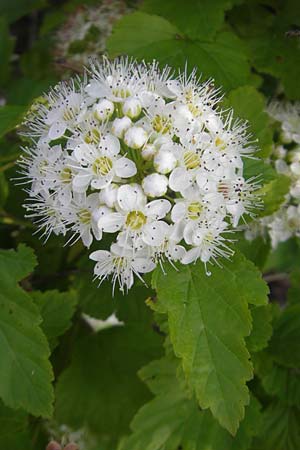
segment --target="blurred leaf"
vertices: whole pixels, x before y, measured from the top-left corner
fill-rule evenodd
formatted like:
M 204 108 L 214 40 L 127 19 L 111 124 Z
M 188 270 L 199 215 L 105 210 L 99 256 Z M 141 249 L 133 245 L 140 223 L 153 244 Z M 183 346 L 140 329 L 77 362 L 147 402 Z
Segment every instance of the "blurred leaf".
M 177 27 L 161 17 L 149 15 L 141 12 L 137 12 L 124 17 L 115 25 L 112 36 L 108 39 L 107 46 L 110 56 L 116 56 L 122 54 L 127 54 L 131 56 L 149 61 L 156 59 L 163 65 L 168 64 L 173 67 L 191 70 L 196 66 L 205 78 L 214 78 L 217 84 L 228 90 L 249 83 L 250 77 L 250 69 L 247 59 L 246 50 L 243 44 L 236 35 L 228 31 L 219 32 L 212 40 L 191 40 L 182 35 Z
M 261 271 L 265 264 L 269 254 L 270 250 L 270 244 L 269 240 L 258 237 L 251 241 L 244 239 L 244 232 L 236 244 L 236 248 L 244 254 L 246 258 L 251 260 Z
M 55 348 L 58 343 L 58 337 L 62 335 L 71 325 L 71 319 L 74 313 L 77 302 L 77 296 L 74 291 L 66 292 L 60 292 L 56 290 L 49 290 L 51 291 L 42 292 L 34 291 L 30 294 L 38 308 L 43 320 L 42 319 L 41 327 L 48 339 L 51 350 Z
M 292 406 L 296 406 L 300 409 L 300 374 L 298 370 L 293 369 L 289 369 L 273 364 L 271 368 L 263 378 L 262 383 L 265 390 L 270 396 L 276 397 L 283 403 Z
M 274 325 L 274 332 L 270 344 L 270 351 L 273 357 L 278 363 L 288 367 L 300 369 L 300 304 L 296 304 L 285 308 Z
M 27 109 L 23 106 L 15 105 L 7 105 L 0 107 L 0 138 L 8 132 L 14 129 L 21 121 L 23 116 Z
M 60 422 L 70 425 L 76 430 L 86 424 L 94 433 L 105 435 L 112 443 L 116 444 L 117 439 L 128 432 L 129 423 L 137 409 L 145 402 L 149 400 L 149 392 L 138 379 L 136 374 L 139 368 L 150 360 L 161 355 L 162 347 L 161 337 L 152 328 L 150 319 L 151 315 L 145 305 L 138 298 L 134 300 L 138 311 L 142 306 L 146 312 L 148 320 L 141 320 L 141 314 L 134 317 L 123 326 L 119 326 L 107 329 L 86 337 L 77 341 L 73 354 L 70 367 L 65 370 L 59 378 L 56 393 L 56 417 Z
M 246 343 L 247 347 L 250 352 L 255 352 L 259 351 L 263 349 L 267 346 L 268 342 L 271 337 L 272 333 L 272 329 L 271 322 L 272 317 L 270 307 L 270 305 L 266 305 L 262 306 L 252 306 L 251 309 L 252 323 L 252 327 L 251 334 L 246 337 Z
M 23 77 L 22 79 L 14 80 L 7 86 L 6 93 L 6 98 L 9 103 L 23 105 L 27 106 L 37 97 L 43 95 L 46 90 L 48 90 L 51 85 L 56 83 L 56 80 L 54 78 L 50 78 L 41 80 L 36 80 Z
M 7 1 L 5 0 L 1 0 L 0 5 L 0 16 L 4 16 L 9 23 L 13 22 L 25 15 L 33 11 L 37 11 L 39 9 L 44 8 L 47 4 L 47 0 L 11 0 Z
M 206 40 L 214 36 L 217 30 L 219 30 L 223 24 L 225 11 L 231 8 L 235 2 L 237 3 L 241 0 L 217 0 L 213 2 L 209 0 L 193 0 L 179 1 L 174 4 L 174 0 L 164 0 L 163 2 L 159 0 L 145 0 L 141 6 L 141 10 L 147 13 L 161 16 L 168 20 L 175 25 L 191 39 L 201 39 Z
M 151 306 L 159 312 L 168 314 L 170 336 L 176 356 L 182 358 L 183 368 L 189 385 L 195 392 L 201 408 L 210 408 L 213 414 L 226 429 L 235 434 L 244 415 L 244 407 L 249 401 L 246 383 L 252 376 L 252 369 L 244 339 L 251 332 L 251 318 L 247 302 L 259 305 L 266 305 L 268 289 L 255 266 L 240 254 L 236 254 L 231 261 L 222 261 L 223 267 L 213 267 L 211 277 L 207 276 L 202 263 L 186 266 L 181 266 L 179 272 L 169 266 L 166 275 L 157 270 L 154 279 L 154 284 L 157 290 L 158 301 Z
M 0 58 L 1 62 L 0 81 L 0 86 L 6 85 L 5 84 L 9 78 L 10 74 L 10 62 L 14 45 L 14 39 L 10 35 L 8 26 L 5 18 L 0 16 Z
M 28 430 L 28 418 L 26 414 L 22 411 L 18 411 L 12 410 L 8 408 L 0 401 L 0 443 L 1 449 L 14 450 L 33 450 L 31 445 L 30 438 Z
M 8 195 L 9 191 L 8 184 L 5 177 L 4 173 L 1 172 L 1 166 L 0 169 L 0 208 L 4 206 L 6 202 Z
M 32 271 L 36 262 L 32 251 L 24 246 L 20 246 L 18 252 L 1 250 L 0 255 L 1 286 L 0 291 L 1 312 L 0 321 L 0 395 L 6 405 L 16 409 L 21 407 L 32 414 L 38 416 L 47 416 L 51 415 L 53 395 L 51 383 L 53 377 L 50 363 L 48 362 L 49 352 L 48 343 L 39 326 L 41 319 L 35 306 L 30 297 L 17 283 Z
M 290 185 L 291 181 L 289 177 L 281 174 L 277 174 L 276 178 L 263 186 L 259 191 L 262 195 L 262 199 L 264 204 L 264 207 L 259 214 L 259 216 L 266 216 L 270 215 L 279 209 L 280 205 L 285 201 L 285 197 L 289 192 Z
M 257 144 L 259 151 L 256 155 L 264 158 L 268 156 L 272 149 L 273 140 L 272 139 L 272 132 L 269 125 L 269 117 L 265 111 L 266 103 L 263 95 L 256 90 L 253 86 L 243 86 L 230 92 L 224 103 L 225 106 L 233 108 L 236 118 L 248 120 L 249 124 L 249 132 L 252 133 L 254 139 L 259 139 Z
M 296 268 L 290 275 L 290 283 L 291 283 L 290 287 L 288 291 L 288 300 L 290 304 L 299 304 L 300 300 L 300 269 Z

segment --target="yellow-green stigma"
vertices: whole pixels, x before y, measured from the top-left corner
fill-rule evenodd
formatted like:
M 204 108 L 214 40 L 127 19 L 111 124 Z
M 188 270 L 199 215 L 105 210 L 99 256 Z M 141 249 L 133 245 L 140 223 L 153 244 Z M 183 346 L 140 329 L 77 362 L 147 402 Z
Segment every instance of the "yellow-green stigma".
M 87 209 L 81 209 L 78 213 L 78 217 L 81 223 L 85 224 L 89 224 L 91 221 L 91 212 Z
M 106 176 L 111 170 L 113 166 L 112 160 L 109 158 L 105 156 L 103 156 L 96 159 L 93 164 L 92 167 L 93 172 L 97 175 Z
M 221 151 L 222 149 L 222 151 L 226 149 L 226 145 L 227 146 L 225 141 L 218 137 L 215 139 L 215 143 L 216 147 L 218 147 Z
M 201 203 L 199 202 L 194 202 L 190 203 L 187 209 L 188 211 L 188 218 L 192 220 L 197 220 L 200 216 L 203 209 L 203 207 Z
M 84 141 L 88 144 L 99 144 L 101 137 L 101 132 L 96 129 L 97 128 L 92 128 L 94 129 L 88 131 L 85 136 L 84 139 Z
M 70 168 L 66 167 L 60 172 L 60 177 L 61 181 L 65 184 L 69 184 L 72 180 L 72 170 Z
M 124 88 L 115 88 L 113 89 L 112 90 L 112 94 L 116 97 L 125 99 L 131 96 L 131 92 L 128 89 Z
M 184 153 L 183 158 L 186 169 L 190 170 L 195 169 L 201 166 L 201 160 L 198 154 L 194 152 L 190 151 L 188 151 Z
M 127 214 L 126 220 L 125 222 L 127 227 L 131 228 L 133 230 L 138 230 L 144 226 L 147 220 L 146 216 L 140 211 L 132 211 Z
M 172 125 L 172 121 L 170 117 L 157 115 L 152 119 L 152 126 L 155 131 L 159 133 L 165 134 L 169 132 L 171 129 Z

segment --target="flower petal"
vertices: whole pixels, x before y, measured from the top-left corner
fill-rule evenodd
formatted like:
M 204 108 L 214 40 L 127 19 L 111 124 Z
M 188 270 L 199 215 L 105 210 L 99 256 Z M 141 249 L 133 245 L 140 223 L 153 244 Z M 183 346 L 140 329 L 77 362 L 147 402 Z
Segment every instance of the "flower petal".
M 118 213 L 112 213 L 101 217 L 98 221 L 98 226 L 101 230 L 109 233 L 113 233 L 121 229 L 122 225 L 124 224 L 124 220 L 125 218 L 122 214 Z
M 128 184 L 120 187 L 118 191 L 117 197 L 117 201 L 119 206 L 122 210 L 127 211 L 138 210 L 143 209 L 146 202 L 146 197 L 143 192 L 141 188 L 138 184 L 128 185 Z
M 166 223 L 162 221 L 155 221 L 153 222 L 145 225 L 143 229 L 143 241 L 147 244 L 151 246 L 160 246 L 163 242 L 168 234 L 169 230 L 169 225 Z
M 135 175 L 137 173 L 137 169 L 135 163 L 131 160 L 125 157 L 122 157 L 115 161 L 114 166 L 115 172 L 118 177 L 123 178 L 128 178 Z
M 151 217 L 156 219 L 156 220 L 164 218 L 171 208 L 171 204 L 168 200 L 162 199 L 157 199 L 159 200 L 154 200 L 149 203 L 145 206 L 145 212 L 148 217 Z

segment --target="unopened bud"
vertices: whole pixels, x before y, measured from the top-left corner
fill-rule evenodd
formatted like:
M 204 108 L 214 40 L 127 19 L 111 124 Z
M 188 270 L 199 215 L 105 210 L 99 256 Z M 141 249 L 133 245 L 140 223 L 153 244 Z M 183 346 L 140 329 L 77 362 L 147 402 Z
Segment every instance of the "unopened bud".
M 50 441 L 46 448 L 46 450 L 62 450 L 62 448 L 60 444 L 56 441 Z
M 101 122 L 109 119 L 112 115 L 114 111 L 114 104 L 108 100 L 104 99 L 98 103 L 94 105 L 93 109 L 95 118 Z
M 126 145 L 134 149 L 138 149 L 144 146 L 144 145 L 147 141 L 148 137 L 147 133 L 142 127 L 134 126 L 126 131 L 124 139 Z

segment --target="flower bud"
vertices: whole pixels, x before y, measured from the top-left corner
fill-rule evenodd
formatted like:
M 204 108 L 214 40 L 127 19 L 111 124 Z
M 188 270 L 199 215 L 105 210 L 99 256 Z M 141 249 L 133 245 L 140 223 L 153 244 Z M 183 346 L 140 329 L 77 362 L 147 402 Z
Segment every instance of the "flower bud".
M 140 101 L 138 99 L 130 98 L 129 98 L 123 103 L 122 110 L 125 116 L 127 116 L 132 119 L 135 118 L 136 118 L 141 114 L 142 108 Z
M 159 197 L 165 195 L 167 191 L 168 185 L 168 179 L 166 176 L 155 173 L 152 174 L 147 176 L 143 179 L 142 186 L 147 196 L 152 197 Z
M 141 152 L 143 159 L 147 160 L 147 161 L 151 160 L 154 156 L 156 154 L 157 150 L 154 144 L 146 144 L 143 148 Z
M 125 117 L 121 118 L 117 118 L 113 121 L 112 126 L 112 131 L 114 135 L 121 139 L 123 139 L 125 133 L 130 127 L 132 123 L 129 117 Z
M 138 149 L 144 146 L 144 145 L 147 141 L 148 137 L 147 132 L 141 127 L 135 126 L 128 129 L 125 134 L 124 140 L 127 146 L 128 146 L 134 149 Z
M 157 171 L 163 174 L 166 174 L 170 172 L 176 167 L 177 161 L 177 160 L 173 153 L 172 153 L 168 151 L 161 150 L 155 155 L 154 160 L 154 166 Z
M 94 105 L 93 109 L 94 115 L 95 118 L 101 122 L 109 119 L 112 115 L 114 111 L 114 105 L 111 101 L 104 99 Z
M 60 444 L 56 441 L 52 441 L 54 440 L 50 441 L 46 448 L 46 450 L 62 450 L 62 448 Z

